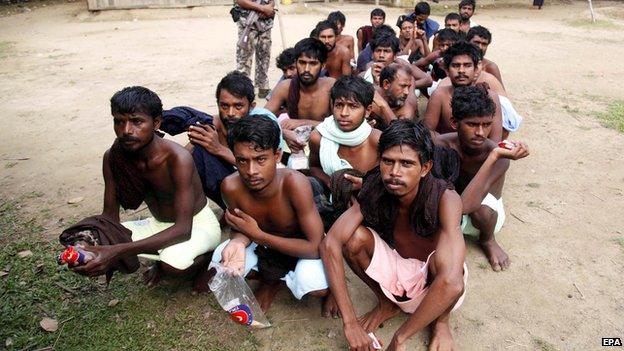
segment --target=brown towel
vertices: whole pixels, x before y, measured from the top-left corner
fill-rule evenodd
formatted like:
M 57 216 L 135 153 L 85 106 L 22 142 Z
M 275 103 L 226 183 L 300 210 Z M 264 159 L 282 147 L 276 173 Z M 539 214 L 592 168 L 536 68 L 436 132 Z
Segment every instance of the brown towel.
M 330 183 L 333 207 L 338 216 L 348 209 L 352 194 L 353 194 L 353 183 L 343 177 L 347 174 L 357 177 L 363 177 L 364 173 L 357 170 L 349 168 L 350 169 L 344 169 L 334 172 L 331 177 Z
M 141 204 L 145 198 L 146 188 L 145 181 L 138 175 L 139 171 L 129 159 L 117 139 L 110 148 L 109 163 L 116 186 L 116 192 L 117 198 L 121 206 L 125 209 L 137 209 Z
M 66 229 L 60 234 L 59 239 L 60 243 L 64 246 L 74 245 L 77 241 L 85 241 L 91 245 L 111 245 L 123 243 L 127 243 L 132 241 L 132 232 L 119 223 L 103 215 L 98 215 L 86 218 Z M 117 270 L 123 273 L 131 273 L 135 271 L 139 268 L 139 262 L 137 256 L 123 257 L 113 266 L 112 270 Z M 85 235 L 85 231 L 90 232 L 92 235 Z
M 299 119 L 298 110 L 298 106 L 300 98 L 300 89 L 299 80 L 297 75 L 290 79 L 290 82 L 288 94 L 288 102 L 287 107 L 289 118 L 294 119 Z

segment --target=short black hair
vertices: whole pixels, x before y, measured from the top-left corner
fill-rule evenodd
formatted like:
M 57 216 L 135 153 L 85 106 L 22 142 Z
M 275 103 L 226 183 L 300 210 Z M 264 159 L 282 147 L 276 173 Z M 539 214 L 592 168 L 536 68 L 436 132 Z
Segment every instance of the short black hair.
M 407 22 L 414 23 L 414 19 L 406 15 L 400 15 L 397 20 L 397 22 L 396 24 L 399 29 L 401 29 L 403 23 L 407 21 Z
M 276 65 L 279 69 L 283 70 L 294 64 L 295 64 L 297 57 L 296 57 L 294 48 L 287 48 L 280 53 L 276 59 Z
M 373 39 L 370 43 L 371 49 L 374 53 L 377 47 L 390 47 L 395 54 L 399 52 L 399 42 L 398 38 L 394 35 L 383 35 Z
M 251 80 L 245 73 L 238 71 L 232 71 L 224 76 L 218 84 L 216 90 L 216 98 L 218 102 L 221 90 L 225 90 L 231 94 L 239 98 L 247 98 L 248 102 L 251 103 L 255 100 L 254 86 Z
M 450 67 L 450 63 L 454 57 L 464 55 L 468 55 L 471 59 L 474 65 L 476 66 L 482 58 L 482 54 L 480 50 L 475 45 L 462 40 L 450 46 L 443 54 L 444 64 L 447 69 Z
M 304 38 L 297 43 L 294 48 L 295 52 L 295 55 L 297 59 L 304 55 L 313 58 L 318 59 L 322 64 L 326 62 L 328 53 L 325 45 L 319 40 L 315 38 Z
M 461 38 L 460 34 L 459 34 L 455 31 L 449 28 L 442 28 L 444 29 L 440 29 L 436 34 L 436 37 L 439 43 L 440 42 L 449 41 L 458 42 Z
M 448 14 L 447 14 L 444 20 L 445 24 L 447 21 L 454 20 L 461 21 L 461 17 L 458 13 L 452 12 Z
M 382 9 L 378 8 L 376 8 L 371 11 L 370 16 L 371 18 L 375 16 L 379 16 L 384 18 L 384 19 L 386 18 L 386 14 L 385 13 Z
M 466 118 L 475 117 L 480 117 L 493 116 L 496 111 L 496 106 L 489 94 L 486 87 L 482 85 L 477 85 L 473 86 L 463 86 L 455 88 L 451 101 L 452 115 L 455 120 L 460 121 Z
M 157 94 L 147 88 L 140 86 L 132 86 L 124 88 L 113 95 L 110 100 L 111 110 L 112 115 L 140 113 L 144 113 L 154 119 L 162 116 L 162 103 Z
M 378 145 L 378 154 L 381 156 L 386 150 L 395 146 L 403 145 L 408 146 L 418 153 L 419 161 L 423 166 L 428 161 L 432 160 L 434 151 L 434 145 L 429 131 L 425 125 L 421 122 L 417 122 L 407 119 L 398 119 L 392 121 L 388 127 L 381 134 Z
M 423 14 L 426 15 L 430 15 L 431 11 L 430 5 L 426 2 L 423 1 L 416 4 L 415 7 L 414 11 L 415 15 L 419 15 Z
M 488 43 L 491 43 L 492 37 L 491 32 L 486 28 L 482 26 L 477 26 L 470 28 L 466 36 L 466 40 L 469 41 L 475 36 L 478 36 L 488 41 Z
M 333 11 L 335 12 L 331 12 L 326 19 L 334 23 L 338 22 L 343 26 L 344 26 L 346 22 L 346 18 L 344 14 L 340 11 Z
M 467 5 L 471 5 L 473 10 L 476 8 L 476 1 L 474 0 L 461 0 L 458 6 L 459 9 Z
M 322 31 L 327 29 L 331 29 L 333 30 L 335 35 L 336 35 L 338 34 L 338 30 L 336 25 L 335 22 L 333 22 L 328 20 L 325 20 L 318 22 L 314 30 L 316 33 L 316 37 L 318 37 Z
M 390 83 L 391 83 L 396 79 L 397 73 L 400 70 L 411 76 L 411 72 L 409 72 L 407 68 L 399 64 L 391 64 L 386 66 L 381 70 L 379 80 L 380 86 L 383 86 L 383 84 L 386 80 Z
M 386 24 L 384 24 L 376 28 L 373 34 L 371 40 L 381 36 L 388 35 L 396 36 L 396 31 L 390 26 Z
M 362 78 L 358 76 L 349 76 L 341 76 L 334 84 L 331 90 L 330 95 L 332 103 L 339 98 L 344 98 L 357 101 L 366 108 L 372 104 L 374 95 L 374 89 L 373 85 Z
M 253 144 L 255 150 L 265 150 L 272 149 L 274 152 L 278 150 L 280 142 L 280 129 L 277 123 L 272 119 L 266 115 L 262 114 L 256 114 L 243 117 L 228 128 L 227 142 L 230 149 L 234 151 L 234 144 L 244 142 L 248 142 Z

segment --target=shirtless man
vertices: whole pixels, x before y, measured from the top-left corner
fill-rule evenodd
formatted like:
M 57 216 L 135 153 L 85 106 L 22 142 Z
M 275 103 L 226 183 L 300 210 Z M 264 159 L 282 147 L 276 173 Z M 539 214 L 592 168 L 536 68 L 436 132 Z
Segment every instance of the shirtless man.
M 318 39 L 326 46 L 328 54 L 325 64 L 325 69 L 328 76 L 336 79 L 346 75 L 350 75 L 351 73 L 350 59 L 351 59 L 349 50 L 345 47 L 337 44 L 336 40 L 338 32 L 335 23 L 326 20 L 318 23 L 314 30 L 318 36 L 316 39 Z
M 457 13 L 450 13 L 446 15 L 444 23 L 445 24 L 445 28 L 448 28 L 454 30 L 455 32 L 459 32 L 460 28 L 460 26 L 461 16 Z
M 376 29 L 380 26 L 384 24 L 386 15 L 384 11 L 380 8 L 376 8 L 371 11 L 370 18 L 371 26 L 363 26 L 358 29 L 356 33 L 357 38 L 358 50 L 359 54 L 366 46 L 371 39 Z
M 397 63 L 392 63 L 381 70 L 379 79 L 380 83 L 379 86 L 374 86 L 378 93 L 383 97 L 398 119 L 409 119 L 416 120 L 418 117 L 418 101 L 413 84 L 414 81 L 411 70 L 412 68 L 408 65 Z M 376 109 L 372 110 L 377 113 Z
M 458 42 L 450 47 L 444 54 L 443 58 L 445 67 L 448 73 L 451 84 L 442 86 L 442 84 L 434 91 L 427 105 L 423 122 L 432 132 L 436 132 L 441 134 L 455 131 L 451 122 L 452 116 L 451 101 L 455 87 L 474 85 L 481 71 L 481 54 L 478 48 L 472 44 L 464 42 Z M 503 132 L 501 110 L 499 98 L 498 94 L 491 89 L 487 89 L 496 106 L 494 120 L 488 138 L 497 144 L 502 138 Z
M 209 207 L 191 156 L 185 149 L 174 142 L 160 138 L 155 133 L 159 128 L 162 116 L 162 104 L 157 95 L 146 88 L 137 86 L 126 88 L 114 94 L 110 101 L 116 139 L 112 147 L 103 156 L 104 196 L 103 215 L 119 223 L 119 205 L 126 209 L 136 209 L 144 200 L 153 216 L 144 220 L 125 222 L 121 224 L 132 231 L 132 242 L 113 245 L 87 246 L 86 250 L 94 253 L 95 257 L 84 265 L 73 268 L 75 272 L 90 276 L 104 275 L 120 258 L 139 255 L 158 261 L 145 275 L 147 284 L 153 285 L 158 282 L 163 272 L 176 275 L 196 275 L 195 289 L 201 290 L 206 283 L 204 274 L 195 274 L 208 263 L 207 253 L 213 250 L 219 243 L 221 234 L 219 223 Z
M 499 81 L 504 88 L 504 87 L 500 71 L 497 65 L 492 61 L 484 57 L 491 42 L 492 36 L 490 32 L 487 28 L 480 26 L 471 27 L 466 36 L 466 40 L 471 43 L 475 45 L 479 48 L 481 52 L 483 57 L 482 61 L 483 71 L 491 74 L 495 76 Z
M 489 139 L 488 135 L 492 129 L 496 106 L 485 88 L 481 86 L 456 87 L 452 100 L 453 117 L 451 121 L 457 132 L 440 135 L 436 140 L 436 144 L 454 149 L 460 156 L 460 174 L 457 183 L 457 189 L 462 195 L 463 208 L 462 230 L 465 235 L 478 235 L 480 244 L 493 270 L 498 271 L 507 269 L 511 263 L 509 257 L 496 241 L 494 235 L 499 232 L 505 222 L 505 212 L 501 196 L 506 172 L 509 167 L 509 159 L 492 150 L 504 151 L 497 148 L 497 144 Z M 528 150 L 525 144 L 520 142 L 513 142 L 513 159 L 517 159 L 528 155 Z M 482 167 L 487 174 L 483 179 L 478 179 L 477 174 Z
M 459 13 L 461 17 L 460 26 L 460 32 L 467 33 L 469 29 L 477 25 L 477 23 L 471 20 L 471 19 L 474 14 L 476 6 L 476 0 L 461 0 L 458 6 L 459 10 Z
M 261 308 L 266 312 L 270 306 L 277 292 L 285 283 L 298 300 L 307 295 L 323 297 L 329 293 L 322 263 L 319 257 L 318 247 L 323 235 L 323 225 L 314 204 L 311 187 L 306 177 L 297 171 L 276 168 L 282 153 L 279 147 L 279 126 L 268 117 L 260 115 L 252 117 L 244 117 L 229 129 L 228 144 L 234 154 L 238 171 L 224 180 L 221 189 L 228 208 L 225 215 L 226 220 L 232 228 L 230 239 L 223 243 L 215 250 L 212 260 L 246 276 L 253 269 L 258 273 L 261 283 L 255 293 Z
M 343 34 L 342 33 L 346 24 L 346 18 L 344 14 L 340 11 L 335 11 L 328 14 L 327 20 L 336 24 L 337 30 L 337 34 L 336 45 L 343 46 L 347 47 L 350 53 L 350 60 L 354 60 L 355 56 L 355 45 L 353 36 L 349 35 Z
M 413 63 L 423 71 L 429 71 L 429 65 L 433 66 L 431 74 L 433 81 L 437 81 L 446 77 L 446 73 L 443 68 L 443 64 L 442 57 L 445 51 L 452 45 L 460 40 L 459 34 L 452 29 L 444 28 L 437 33 L 433 41 L 433 50 L 426 56 Z
M 293 153 L 301 150 L 306 146 L 299 142 L 293 130 L 302 125 L 310 125 L 315 126 L 323 121 L 327 116 L 331 115 L 330 97 L 330 91 L 336 79 L 329 77 L 320 77 L 321 70 L 327 58 L 327 49 L 324 44 L 317 39 L 311 38 L 305 38 L 297 43 L 295 47 L 297 74 L 295 78 L 285 80 L 276 85 L 271 98 L 264 107 L 275 114 L 279 112 L 280 106 L 286 105 L 288 110 L 288 118 L 281 122 L 284 138 Z
M 433 151 L 433 144 L 428 130 L 422 125 L 409 120 L 396 120 L 380 136 L 378 151 L 381 160 L 378 167 L 366 176 L 356 204 L 350 207 L 333 225 L 320 247 L 332 293 L 341 312 L 345 334 L 350 350 L 365 351 L 373 350 L 372 339 L 366 334 L 374 331 L 385 321 L 395 316 L 402 310 L 410 316 L 396 331 L 386 350 L 406 350 L 406 341 L 429 324 L 433 325 L 429 350 L 450 350 L 454 348 L 449 321 L 450 313 L 462 303 L 466 276 L 465 259 L 465 243 L 458 224 L 461 220 L 462 206 L 461 198 L 446 181 L 434 178 L 431 174 Z M 378 300 L 377 307 L 358 319 L 346 285 L 343 257 L 357 276 L 372 289 Z
M 414 22 L 404 16 L 400 16 L 397 22 L 397 26 L 400 28 L 399 39 L 399 45 L 400 51 L 398 55 L 411 55 L 416 53 L 414 52 L 419 52 L 421 57 L 429 54 L 428 40 L 426 36 L 426 32 L 423 30 L 415 27 Z
M 328 189 L 330 185 L 330 177 L 336 171 L 347 168 L 352 168 L 364 173 L 375 167 L 378 163 L 377 146 L 381 132 L 370 127 L 366 120 L 372 109 L 374 90 L 372 85 L 361 78 L 348 76 L 338 79 L 331 90 L 331 98 L 333 110 L 333 115 L 329 117 L 312 132 L 310 139 L 310 174 L 323 182 Z M 348 180 L 355 184 L 353 189 L 358 190 L 361 186 L 361 178 L 345 175 Z

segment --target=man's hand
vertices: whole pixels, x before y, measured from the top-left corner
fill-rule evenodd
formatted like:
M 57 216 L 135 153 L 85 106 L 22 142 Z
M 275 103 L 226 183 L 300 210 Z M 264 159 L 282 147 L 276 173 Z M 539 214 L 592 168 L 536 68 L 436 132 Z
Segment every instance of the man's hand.
M 291 153 L 297 153 L 301 151 L 306 147 L 305 143 L 301 143 L 297 137 L 295 132 L 292 130 L 283 129 L 282 132 L 283 137 L 288 146 L 289 146 Z
M 117 245 L 102 245 L 100 246 L 86 246 L 81 250 L 92 252 L 95 257 L 83 265 L 77 266 L 71 268 L 74 272 L 83 275 L 92 277 L 96 276 L 103 275 L 117 262 L 119 253 Z
M 387 351 L 405 351 L 407 350 L 405 346 L 402 344 L 398 342 L 396 335 L 395 335 L 388 346 L 386 350 Z
M 296 128 L 305 124 L 305 120 L 294 119 L 288 118 L 281 122 L 280 125 L 282 129 L 290 130 L 294 130 Z
M 262 6 L 262 10 L 260 12 L 261 17 L 264 18 L 273 18 L 275 15 L 275 11 L 274 4 L 273 2 L 269 2 L 271 3 L 264 5 L 260 5 Z
M 378 106 L 380 109 L 387 108 L 389 109 L 390 108 L 386 100 L 382 97 L 380 93 L 379 93 L 375 90 L 374 94 L 373 103 L 373 104 Z
M 426 33 L 424 30 L 416 28 L 413 33 L 414 33 L 414 39 L 426 39 Z
M 376 85 L 380 85 L 379 79 L 381 70 L 385 67 L 384 63 L 380 62 L 374 62 L 371 67 L 371 71 L 374 81 L 374 82 Z
M 346 323 L 344 326 L 344 330 L 345 336 L 348 342 L 350 351 L 372 351 L 374 350 L 372 337 L 371 338 L 357 321 L 350 323 Z
M 219 155 L 224 148 L 224 147 L 219 141 L 218 134 L 216 130 L 212 126 L 208 125 L 197 125 L 193 126 L 189 126 L 188 135 L 189 140 L 192 144 L 201 146 L 205 148 L 208 152 L 214 155 Z
M 493 150 L 498 158 L 505 158 L 513 160 L 517 160 L 529 156 L 529 150 L 527 144 L 521 141 L 507 141 L 507 140 L 500 143 L 505 143 L 510 146 L 513 145 L 511 149 L 504 148 L 499 146 Z
M 246 236 L 253 241 L 257 241 L 262 237 L 262 232 L 259 227 L 255 219 L 250 216 L 241 210 L 237 208 L 233 210 L 226 210 L 225 215 L 226 222 L 235 230 L 241 233 Z
M 221 256 L 222 257 L 221 264 L 225 267 L 229 269 L 238 274 L 243 275 L 245 268 L 245 252 L 246 246 L 241 242 L 233 238 L 224 248 L 222 251 Z
M 356 191 L 361 189 L 363 181 L 363 178 L 354 176 L 349 174 L 344 174 L 344 178 L 350 182 L 352 183 L 352 191 Z

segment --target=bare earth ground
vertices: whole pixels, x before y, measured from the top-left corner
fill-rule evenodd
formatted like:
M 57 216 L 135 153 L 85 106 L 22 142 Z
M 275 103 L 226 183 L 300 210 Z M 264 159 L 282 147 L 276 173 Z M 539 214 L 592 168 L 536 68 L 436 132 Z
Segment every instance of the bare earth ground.
M 624 65 L 624 24 L 616 18 L 594 29 L 578 22 L 589 17 L 584 3 L 573 3 L 533 11 L 526 8 L 495 8 L 478 11 L 475 20 L 493 31 L 493 43 L 486 55 L 500 65 L 509 94 L 526 121 L 515 137 L 528 141 L 532 151 L 530 158 L 512 164 L 504 194 L 508 219 L 498 238 L 514 260 L 510 270 L 495 274 L 478 248 L 470 243 L 467 261 L 470 273 L 467 299 L 452 321 L 457 344 L 464 350 L 579 350 L 600 349 L 601 336 L 624 336 L 624 161 L 624 136 L 599 124 L 595 117 L 611 101 L 624 98 Z M 89 14 L 83 2 L 50 6 L 0 19 L 0 106 L 2 125 L 0 132 L 0 193 L 3 200 L 35 193 L 21 204 L 23 212 L 37 216 L 46 230 L 42 236 L 55 240 L 59 217 L 72 221 L 100 211 L 103 186 L 100 169 L 102 155 L 114 138 L 108 104 L 111 94 L 127 85 L 144 85 L 159 93 L 166 107 L 188 105 L 214 113 L 215 109 L 214 89 L 219 79 L 234 67 L 235 27 L 224 7 L 165 10 L 114 11 Z M 275 327 L 253 333 L 262 350 L 327 350 L 346 349 L 340 321 L 320 319 L 318 300 L 308 299 L 298 304 L 284 290 L 268 315 Z M 287 40 L 290 45 L 308 34 L 315 23 L 337 7 L 348 15 L 346 32 L 353 35 L 357 27 L 366 23 L 372 5 L 318 5 L 282 7 Z M 373 295 L 351 275 L 351 291 L 361 314 L 374 305 Z M 621 4 L 605 2 L 596 4 L 601 19 L 609 14 L 622 16 Z M 387 343 L 404 316 L 389 322 L 376 334 Z M 410 349 L 425 349 L 428 331 L 413 338 Z M 282 48 L 278 27 L 273 30 L 273 58 Z M 404 11 L 387 8 L 389 23 Z M 66 205 L 71 197 L 85 197 L 79 205 Z M 270 76 L 273 83 L 280 76 L 272 63 Z M 185 291 L 177 291 L 176 299 L 184 299 Z

